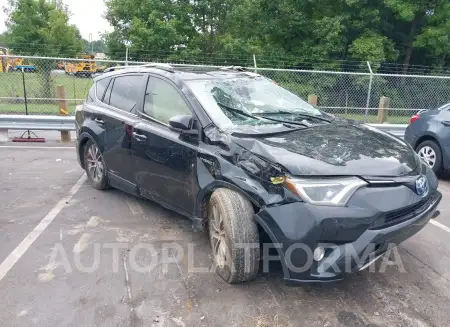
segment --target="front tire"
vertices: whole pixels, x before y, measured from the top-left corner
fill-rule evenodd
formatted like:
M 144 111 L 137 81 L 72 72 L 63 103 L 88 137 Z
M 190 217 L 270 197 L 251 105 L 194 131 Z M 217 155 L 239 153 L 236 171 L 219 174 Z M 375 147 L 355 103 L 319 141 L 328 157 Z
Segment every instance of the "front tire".
M 428 140 L 421 143 L 417 146 L 416 151 L 421 159 L 425 161 L 429 167 L 433 170 L 436 175 L 442 174 L 442 153 L 439 145 L 435 142 L 431 140 Z
M 84 160 L 83 160 L 88 179 L 93 187 L 100 190 L 108 189 L 108 181 L 106 171 L 106 167 L 100 150 L 95 142 L 89 140 L 86 144 L 84 148 Z
M 258 229 L 253 217 L 255 213 L 250 202 L 240 194 L 231 190 L 223 188 L 214 191 L 209 201 L 208 214 L 209 235 L 214 258 L 216 272 L 222 279 L 231 284 L 247 282 L 253 280 L 258 275 L 260 256 L 260 249 Z

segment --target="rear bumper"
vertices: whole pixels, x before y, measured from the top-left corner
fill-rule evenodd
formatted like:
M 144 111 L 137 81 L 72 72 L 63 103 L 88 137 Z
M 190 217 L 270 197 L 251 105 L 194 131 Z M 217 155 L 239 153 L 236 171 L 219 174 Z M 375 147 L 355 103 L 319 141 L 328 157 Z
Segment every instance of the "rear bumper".
M 411 126 L 410 128 L 409 124 L 405 130 L 404 140 L 409 144 L 410 144 L 413 149 L 415 149 L 416 145 L 417 138 L 415 134 L 412 131 Z
M 359 270 L 376 257 L 381 255 L 396 245 L 409 238 L 422 229 L 434 215 L 442 196 L 438 191 L 434 191 L 420 213 L 407 220 L 385 228 L 375 227 L 380 213 L 371 216 L 366 212 L 351 207 L 333 208 L 335 218 L 330 217 L 330 208 L 324 207 L 315 207 L 301 202 L 288 204 L 276 207 L 266 208 L 260 211 L 256 217 L 257 221 L 265 230 L 272 240 L 280 258 L 283 270 L 285 282 L 290 285 L 301 283 L 322 283 L 342 280 L 346 276 Z M 325 250 L 324 258 L 318 262 L 313 259 L 313 252 L 318 246 L 322 246 Z M 264 250 L 263 261 L 268 252 Z

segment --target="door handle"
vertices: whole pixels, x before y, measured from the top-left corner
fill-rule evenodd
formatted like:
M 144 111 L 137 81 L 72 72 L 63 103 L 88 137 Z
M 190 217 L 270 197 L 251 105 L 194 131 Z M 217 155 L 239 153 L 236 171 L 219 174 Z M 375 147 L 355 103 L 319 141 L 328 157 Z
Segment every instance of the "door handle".
M 440 122 L 445 126 L 450 126 L 450 121 L 446 120 L 444 120 Z
M 138 140 L 139 141 L 143 141 L 147 140 L 147 137 L 145 135 L 136 133 L 137 132 L 133 132 L 132 134 L 134 138 Z
M 96 123 L 102 125 L 106 123 L 102 120 L 103 119 L 98 118 L 94 118 L 96 119 L 94 120 Z

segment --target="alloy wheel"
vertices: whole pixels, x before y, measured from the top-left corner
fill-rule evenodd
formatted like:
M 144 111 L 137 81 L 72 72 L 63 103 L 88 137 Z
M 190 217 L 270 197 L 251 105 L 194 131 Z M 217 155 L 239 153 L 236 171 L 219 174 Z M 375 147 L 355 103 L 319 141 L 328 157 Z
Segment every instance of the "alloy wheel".
M 427 146 L 422 147 L 418 152 L 419 156 L 428 166 L 432 168 L 435 165 L 436 161 L 436 154 L 434 150 L 434 149 L 427 145 Z
M 210 232 L 211 244 L 213 251 L 216 263 L 219 268 L 224 268 L 228 260 L 229 260 L 227 247 L 225 230 L 222 215 L 220 211 L 215 204 L 212 209 L 212 216 L 209 221 L 210 226 L 209 230 Z
M 102 158 L 100 151 L 97 146 L 98 145 L 92 144 L 88 149 L 86 157 L 87 171 L 91 178 L 96 182 L 100 182 L 103 177 L 104 171 L 104 166 Z

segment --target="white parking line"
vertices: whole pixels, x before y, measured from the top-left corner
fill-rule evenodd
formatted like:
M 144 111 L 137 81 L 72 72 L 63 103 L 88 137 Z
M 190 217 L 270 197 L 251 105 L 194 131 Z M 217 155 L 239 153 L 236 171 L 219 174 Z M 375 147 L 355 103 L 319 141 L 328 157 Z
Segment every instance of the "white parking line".
M 12 149 L 16 148 L 17 149 L 70 149 L 72 150 L 76 148 L 72 146 L 0 146 L 0 148 Z
M 21 257 L 26 251 L 34 242 L 45 230 L 59 213 L 63 208 L 66 203 L 70 201 L 73 196 L 80 188 L 86 180 L 86 175 L 84 174 L 73 187 L 69 190 L 68 194 L 57 203 L 52 209 L 41 221 L 22 241 L 8 256 L 0 265 L 0 282 L 9 271 Z
M 444 230 L 445 231 L 450 233 L 450 228 L 440 223 L 435 220 L 430 220 L 430 223 Z

